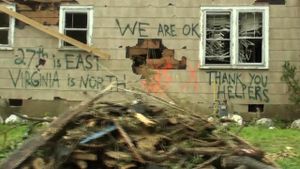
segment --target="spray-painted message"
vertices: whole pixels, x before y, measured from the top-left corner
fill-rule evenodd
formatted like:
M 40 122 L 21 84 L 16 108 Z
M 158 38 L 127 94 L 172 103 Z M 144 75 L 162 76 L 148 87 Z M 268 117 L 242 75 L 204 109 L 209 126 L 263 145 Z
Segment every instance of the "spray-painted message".
M 149 37 L 149 33 L 148 30 L 151 26 L 155 26 L 157 31 L 156 32 L 156 36 L 161 37 L 175 37 L 180 35 L 200 38 L 200 34 L 199 32 L 200 28 L 198 23 L 194 23 L 181 25 L 179 26 L 175 24 L 170 24 L 160 23 L 157 25 L 151 25 L 150 23 L 137 21 L 130 23 L 123 23 L 118 19 L 115 20 L 117 26 L 119 29 L 120 33 L 122 36 L 129 35 L 135 35 L 141 37 Z M 178 31 L 178 27 L 179 29 L 181 31 Z
M 269 102 L 268 89 L 268 76 L 260 74 L 252 73 L 248 73 L 246 76 L 248 77 L 242 77 L 246 75 L 238 72 L 229 73 L 217 71 L 208 71 L 207 73 L 209 77 L 209 85 L 214 86 L 212 85 L 216 85 L 216 91 L 215 91 L 218 97 L 218 98 L 237 99 L 246 99 L 267 102 Z M 247 81 L 242 79 L 248 79 Z
M 105 74 L 101 71 L 101 67 L 100 60 L 98 57 L 88 54 L 84 54 L 79 52 L 75 53 L 64 53 L 60 55 L 55 54 L 46 52 L 43 48 L 20 48 L 15 51 L 15 56 L 13 63 L 19 67 L 16 69 L 9 69 L 8 73 L 13 86 L 16 88 L 42 88 L 57 89 L 61 88 L 76 89 L 88 89 L 95 90 L 102 89 L 108 84 L 115 81 L 117 88 L 114 90 L 118 90 L 119 87 L 126 88 L 126 76 L 125 74 L 120 77 L 115 75 Z M 68 73 L 71 70 L 81 70 L 83 75 L 79 75 Z M 68 72 L 64 72 L 65 69 Z

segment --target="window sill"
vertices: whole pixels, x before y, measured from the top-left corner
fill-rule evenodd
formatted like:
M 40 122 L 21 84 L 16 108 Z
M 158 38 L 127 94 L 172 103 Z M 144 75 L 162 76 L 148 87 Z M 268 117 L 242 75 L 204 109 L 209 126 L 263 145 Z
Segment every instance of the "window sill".
M 0 45 L 0 51 L 11 51 L 15 48 L 11 47 L 6 47 L 2 46 L 2 48 Z

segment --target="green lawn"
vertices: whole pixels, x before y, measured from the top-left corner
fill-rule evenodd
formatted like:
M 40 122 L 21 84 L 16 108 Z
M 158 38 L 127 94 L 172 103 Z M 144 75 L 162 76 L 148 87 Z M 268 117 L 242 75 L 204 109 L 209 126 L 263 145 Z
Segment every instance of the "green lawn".
M 300 169 L 300 130 L 290 129 L 269 129 L 261 127 L 251 126 L 243 128 L 239 135 L 240 136 L 251 143 L 255 146 L 265 151 L 270 158 L 275 160 L 283 169 Z M 238 128 L 232 128 L 233 133 Z

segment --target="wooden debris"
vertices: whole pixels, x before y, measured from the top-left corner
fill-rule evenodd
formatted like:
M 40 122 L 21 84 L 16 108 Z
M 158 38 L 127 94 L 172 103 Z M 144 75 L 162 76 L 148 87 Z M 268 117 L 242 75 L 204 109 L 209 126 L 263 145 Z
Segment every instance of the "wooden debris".
M 127 133 L 125 131 L 115 119 L 114 122 L 114 123 L 120 133 L 120 134 L 124 139 L 128 146 L 128 147 L 133 154 L 134 156 L 139 162 L 144 163 L 145 163 L 145 161 L 138 152 L 135 147 Z
M 155 124 L 156 124 L 156 123 L 143 115 L 139 113 L 135 113 L 135 117 L 139 120 L 144 124 L 147 126 L 151 126 Z
M 32 168 L 35 169 L 41 169 L 45 168 L 45 161 L 41 158 L 37 158 L 33 160 L 32 164 Z
M 75 152 L 77 153 L 73 153 L 72 156 L 73 159 L 78 160 L 94 161 L 98 161 L 96 160 L 98 159 L 96 154 L 89 153 L 79 152 Z
M 105 152 L 105 153 L 107 156 L 117 160 L 127 161 L 131 161 L 132 160 L 132 156 L 128 153 L 117 151 L 107 151 L 109 152 Z
M 63 115 L 53 122 L 47 130 L 43 131 L 39 137 L 34 137 L 29 140 L 31 144 L 27 142 L 13 155 L 4 162 L 1 167 L 10 169 L 21 168 L 34 168 L 33 165 L 48 169 L 63 169 L 67 168 L 82 169 L 95 169 L 99 168 L 106 169 L 133 169 L 152 168 L 167 169 L 173 166 L 180 168 L 207 169 L 232 169 L 236 168 L 243 169 L 247 168 L 260 169 L 273 169 L 278 168 L 264 157 L 264 153 L 241 139 L 229 133 L 223 133 L 219 135 L 215 132 L 216 126 L 212 125 L 195 114 L 184 111 L 175 105 L 171 105 L 163 100 L 159 101 L 169 108 L 168 109 L 143 103 L 139 103 L 144 109 L 143 113 L 134 111 L 130 103 L 126 104 L 113 103 L 100 101 L 94 98 L 72 109 L 71 114 Z
M 81 169 L 87 169 L 88 167 L 88 163 L 85 161 L 82 160 L 78 160 L 75 162 L 77 166 Z

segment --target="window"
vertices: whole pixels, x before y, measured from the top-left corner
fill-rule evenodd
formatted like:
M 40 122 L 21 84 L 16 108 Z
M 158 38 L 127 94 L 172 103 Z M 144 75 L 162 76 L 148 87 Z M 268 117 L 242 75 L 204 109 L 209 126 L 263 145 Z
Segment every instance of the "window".
M 258 7 L 205 7 L 201 8 L 201 29 L 202 34 L 200 44 L 200 59 L 202 68 L 268 68 L 268 7 Z
M 4 13 L 0 12 L 0 49 L 11 49 L 13 45 L 14 33 L 14 25 L 15 19 Z M 7 6 L 9 9 L 14 10 L 15 10 L 15 7 L 13 6 Z
M 90 6 L 61 6 L 60 9 L 60 21 L 59 28 L 60 32 L 68 36 L 88 45 L 91 45 L 92 30 L 93 8 Z M 69 43 L 62 41 L 59 42 L 59 47 L 64 48 L 74 48 L 74 46 Z

